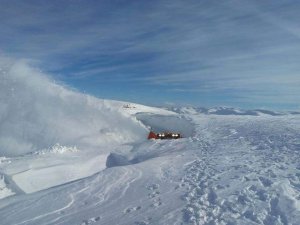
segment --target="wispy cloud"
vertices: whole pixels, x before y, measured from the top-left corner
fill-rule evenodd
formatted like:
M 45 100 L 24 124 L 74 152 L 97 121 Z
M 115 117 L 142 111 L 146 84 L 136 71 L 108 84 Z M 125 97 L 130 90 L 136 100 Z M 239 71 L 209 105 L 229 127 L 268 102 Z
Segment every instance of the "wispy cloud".
M 43 69 L 61 75 L 64 81 L 78 86 L 80 81 L 92 85 L 105 85 L 106 81 L 131 85 L 159 90 L 179 90 L 182 95 L 191 91 L 195 92 L 194 102 L 200 104 L 197 100 L 203 91 L 207 93 L 211 92 L 211 98 L 220 103 L 225 99 L 214 96 L 227 96 L 229 101 L 233 102 L 241 95 L 248 97 L 254 103 L 268 101 L 253 93 L 268 93 L 279 102 L 283 102 L 288 98 L 296 103 L 299 99 L 300 93 L 299 71 L 300 67 L 298 60 L 300 56 L 299 14 L 300 4 L 296 1 L 199 1 L 193 0 L 133 1 L 115 0 L 90 1 L 70 0 L 45 2 L 34 0 L 28 1 L 2 0 L 0 12 L 1 26 L 0 34 L 1 51 L 14 57 L 31 59 Z M 166 94 L 166 101 L 176 101 Z

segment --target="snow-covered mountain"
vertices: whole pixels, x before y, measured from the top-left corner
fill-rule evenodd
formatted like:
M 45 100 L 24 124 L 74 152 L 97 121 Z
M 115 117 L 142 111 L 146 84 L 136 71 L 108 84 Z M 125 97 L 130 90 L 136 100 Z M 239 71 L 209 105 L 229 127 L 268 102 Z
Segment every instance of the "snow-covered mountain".
M 294 115 L 299 115 L 300 113 L 300 112 L 296 111 L 288 111 L 284 112 L 267 110 L 263 109 L 247 110 L 240 109 L 229 107 L 214 107 L 210 108 L 198 107 L 179 107 L 181 108 L 175 107 L 170 107 L 169 110 L 180 113 L 188 113 L 192 112 L 197 113 L 211 115 L 239 115 L 252 116 L 269 115 L 273 116 Z
M 169 110 L 144 106 L 138 104 L 98 99 L 73 91 L 54 82 L 46 76 L 22 62 L 14 63 L 2 60 L 0 77 L 0 225 L 27 224 L 105 225 L 118 224 L 126 225 L 159 224 L 256 224 L 271 225 L 275 224 L 300 225 L 300 116 L 297 112 L 286 113 L 258 110 L 244 110 L 220 107 L 210 109 L 186 107 Z M 184 138 L 176 140 L 147 140 L 147 135 L 150 129 L 157 131 L 173 131 L 180 132 Z

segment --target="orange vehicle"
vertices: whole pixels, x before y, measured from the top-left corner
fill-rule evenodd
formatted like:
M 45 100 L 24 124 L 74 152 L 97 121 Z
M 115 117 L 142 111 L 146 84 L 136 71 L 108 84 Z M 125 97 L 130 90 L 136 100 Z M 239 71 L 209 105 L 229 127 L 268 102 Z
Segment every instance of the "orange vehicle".
M 181 134 L 179 133 L 168 132 L 156 133 L 152 131 L 151 130 L 148 136 L 148 139 L 177 139 L 181 138 Z

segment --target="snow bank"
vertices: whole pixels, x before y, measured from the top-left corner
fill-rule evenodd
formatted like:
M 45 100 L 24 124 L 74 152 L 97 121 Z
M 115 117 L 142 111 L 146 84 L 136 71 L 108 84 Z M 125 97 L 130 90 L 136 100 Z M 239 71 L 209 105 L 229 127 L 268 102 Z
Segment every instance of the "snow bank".
M 38 151 L 33 153 L 34 154 L 40 155 L 49 154 L 49 153 L 52 154 L 63 154 L 68 153 L 77 152 L 79 151 L 76 146 L 73 147 L 63 146 L 58 143 L 55 144 L 55 145 L 50 148 Z
M 72 161 L 69 162 L 65 161 L 61 164 L 50 166 L 47 165 L 43 167 L 30 169 L 24 171 L 16 174 L 11 177 L 17 185 L 26 193 L 31 193 L 59 185 L 86 177 L 90 176 L 106 168 L 107 155 L 99 155 L 92 158 L 88 159 Z
M 56 143 L 66 146 L 75 146 L 79 149 L 96 149 L 100 146 L 107 146 L 108 143 L 120 143 L 136 141 L 146 136 L 148 131 L 137 121 L 132 118 L 127 114 L 120 111 L 115 102 L 100 100 L 93 97 L 72 91 L 54 82 L 46 75 L 32 68 L 24 61 L 13 61 L 8 59 L 0 58 L 0 156 L 15 156 L 48 148 Z
M 9 196 L 16 194 L 8 188 L 6 184 L 5 179 L 3 175 L 0 175 L 0 199 L 2 199 Z
M 147 136 L 149 131 L 145 125 L 135 117 L 135 113 L 144 112 L 165 115 L 174 115 L 175 113 L 166 110 L 144 106 L 137 104 L 106 100 L 101 100 L 94 97 L 76 92 L 54 82 L 46 75 L 34 69 L 25 61 L 14 61 L 0 57 L 0 162 L 4 162 L 0 166 L 0 171 L 10 178 L 18 188 L 27 193 L 31 193 L 90 176 L 106 168 L 107 156 L 113 151 L 126 143 L 140 143 L 147 140 Z M 9 194 L 3 180 L 1 188 L 2 197 Z
M 180 115 L 168 115 L 170 116 L 145 113 L 140 113 L 136 115 L 137 119 L 147 126 L 155 132 L 168 132 L 166 131 L 173 132 L 179 132 L 184 137 L 189 137 L 193 135 L 194 131 L 194 125 L 189 121 L 184 118 L 179 116 Z
M 279 198 L 278 201 L 278 206 L 276 205 L 278 209 L 288 215 L 290 214 L 290 217 L 293 217 L 293 219 L 298 217 L 299 219 L 300 207 L 299 192 L 297 189 L 293 188 L 293 185 L 297 187 L 299 184 L 297 183 L 296 185 L 292 183 L 290 182 L 292 181 L 287 181 L 285 180 L 279 184 L 279 188 L 278 192 L 281 193 L 282 193 Z

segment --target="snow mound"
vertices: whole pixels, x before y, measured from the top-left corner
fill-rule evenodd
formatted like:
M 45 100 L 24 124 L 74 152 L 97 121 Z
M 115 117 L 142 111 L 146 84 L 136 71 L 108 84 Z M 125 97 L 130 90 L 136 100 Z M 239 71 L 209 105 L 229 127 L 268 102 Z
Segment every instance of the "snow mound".
M 134 115 L 141 113 L 155 114 L 167 116 L 174 116 L 178 115 L 177 113 L 163 108 L 152 107 L 139 104 L 126 102 L 116 101 L 110 100 L 113 104 L 121 110 L 127 113 L 127 114 Z
M 139 112 L 164 115 L 175 115 L 176 113 L 161 109 L 130 103 L 98 99 L 94 97 L 76 92 L 51 80 L 48 75 L 34 69 L 26 61 L 14 61 L 0 57 L 0 170 L 9 180 L 13 185 L 17 193 L 22 192 L 31 193 L 46 189 L 90 176 L 105 169 L 108 155 L 115 149 L 128 143 L 141 143 L 146 141 L 149 130 L 142 122 L 134 116 Z
M 194 126 L 191 122 L 184 118 L 179 116 L 180 115 L 168 115 L 170 116 L 145 113 L 140 113 L 136 115 L 137 119 L 139 120 L 145 125 L 155 132 L 179 132 L 184 137 L 189 137 L 193 135 L 194 131 Z
M 2 164 L 6 163 L 10 163 L 12 162 L 8 159 L 10 158 L 4 157 L 0 157 L 0 164 L 4 163 Z
M 55 145 L 50 148 L 34 152 L 33 154 L 42 155 L 51 153 L 54 154 L 63 154 L 68 153 L 77 152 L 79 151 L 77 147 L 75 146 L 71 147 L 67 146 L 63 146 L 58 143 L 55 144 Z
M 100 100 L 88 95 L 82 94 L 71 90 L 54 82 L 46 75 L 32 68 L 25 61 L 16 61 L 0 58 L 0 149 L 0 156 L 16 156 L 49 148 L 58 142 L 63 146 L 76 146 L 81 149 L 86 150 L 94 150 L 102 146 L 106 146 L 110 143 L 121 143 L 137 141 L 146 136 L 148 131 L 143 125 L 119 107 L 122 103 L 118 103 L 114 101 Z M 110 131 L 109 135 L 103 131 Z
M 2 175 L 0 175 L 0 199 L 2 199 L 15 194 L 14 192 L 7 187 L 4 176 Z
M 76 180 L 90 176 L 106 168 L 106 163 L 107 155 L 97 155 L 96 157 L 81 160 L 71 161 L 69 163 L 66 161 L 49 166 L 49 165 L 34 168 L 23 171 L 12 176 L 13 181 L 26 193 L 31 193 L 70 182 Z

